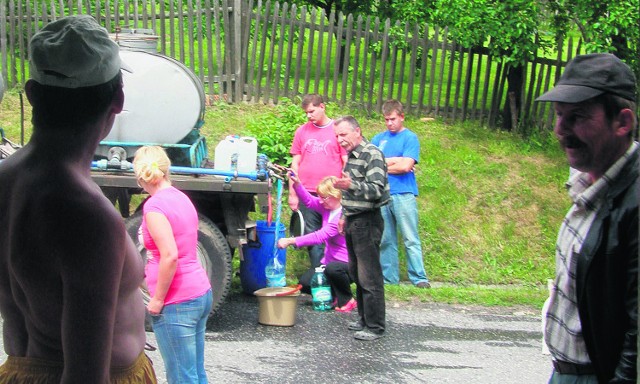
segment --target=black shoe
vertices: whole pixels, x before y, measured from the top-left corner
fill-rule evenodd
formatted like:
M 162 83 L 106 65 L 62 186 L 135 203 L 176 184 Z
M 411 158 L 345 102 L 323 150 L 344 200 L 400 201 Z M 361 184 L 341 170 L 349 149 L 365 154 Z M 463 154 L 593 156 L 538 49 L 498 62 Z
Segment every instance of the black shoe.
M 364 328 L 364 326 L 360 320 L 359 320 L 349 323 L 347 328 L 352 331 L 362 331 Z
M 429 282 L 420 282 L 416 284 L 415 287 L 420 288 L 428 289 L 432 287 L 431 286 Z
M 375 333 L 367 329 L 368 330 L 363 330 L 355 332 L 354 337 L 355 339 L 365 341 L 371 341 L 384 337 L 384 333 Z

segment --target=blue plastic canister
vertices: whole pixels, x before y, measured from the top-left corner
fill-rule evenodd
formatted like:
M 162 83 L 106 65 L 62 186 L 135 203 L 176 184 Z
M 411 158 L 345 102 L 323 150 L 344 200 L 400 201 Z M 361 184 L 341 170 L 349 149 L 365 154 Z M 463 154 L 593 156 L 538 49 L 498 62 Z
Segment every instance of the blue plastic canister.
M 243 245 L 243 259 L 240 263 L 240 276 L 243 293 L 253 294 L 256 290 L 267 287 L 265 268 L 268 262 L 274 258 L 274 244 L 276 236 L 276 224 L 274 221 L 269 226 L 266 221 L 256 221 L 257 241 Z M 280 263 L 286 266 L 286 249 L 277 249 L 277 256 Z M 285 227 L 283 223 L 279 222 L 277 226 L 278 230 L 278 239 L 285 237 Z

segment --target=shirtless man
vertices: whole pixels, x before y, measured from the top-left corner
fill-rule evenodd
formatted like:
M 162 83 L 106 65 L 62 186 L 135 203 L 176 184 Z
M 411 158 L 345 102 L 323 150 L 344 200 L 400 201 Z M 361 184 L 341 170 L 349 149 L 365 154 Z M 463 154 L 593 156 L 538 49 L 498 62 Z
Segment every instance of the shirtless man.
M 145 355 L 144 305 L 138 288 L 143 280 L 143 263 L 125 229 L 122 219 L 91 178 L 90 165 L 97 145 L 110 131 L 116 115 L 121 112 L 124 101 L 120 59 L 117 45 L 109 39 L 108 32 L 89 16 L 71 16 L 50 23 L 33 37 L 30 44 L 31 78 L 25 85 L 25 92 L 33 108 L 33 133 L 28 144 L 0 164 L 0 310 L 3 320 L 4 349 L 9 357 L 0 368 L 0 383 L 16 382 L 117 383 L 127 380 L 138 383 L 156 383 L 150 360 Z

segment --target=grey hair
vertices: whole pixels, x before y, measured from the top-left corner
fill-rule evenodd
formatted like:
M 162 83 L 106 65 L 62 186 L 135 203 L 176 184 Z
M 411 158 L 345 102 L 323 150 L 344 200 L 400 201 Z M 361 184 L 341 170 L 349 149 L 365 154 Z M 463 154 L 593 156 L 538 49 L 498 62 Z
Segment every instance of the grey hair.
M 334 121 L 334 126 L 336 126 L 340 124 L 345 123 L 349 126 L 352 131 L 354 131 L 359 128 L 360 128 L 360 126 L 356 119 L 352 116 L 351 115 L 347 115 L 339 118 Z

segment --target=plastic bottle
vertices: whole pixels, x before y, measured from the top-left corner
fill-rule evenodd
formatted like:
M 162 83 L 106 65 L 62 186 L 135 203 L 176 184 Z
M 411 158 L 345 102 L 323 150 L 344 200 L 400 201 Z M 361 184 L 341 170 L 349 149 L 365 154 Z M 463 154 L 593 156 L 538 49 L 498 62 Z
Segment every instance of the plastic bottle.
M 265 268 L 265 275 L 266 279 L 267 287 L 282 287 L 286 286 L 285 265 L 279 261 L 277 257 L 273 257 L 267 264 Z
M 319 311 L 327 311 L 332 309 L 332 297 L 330 285 L 324 273 L 324 267 L 320 266 L 315 268 L 315 272 L 310 283 L 312 298 L 313 309 Z

